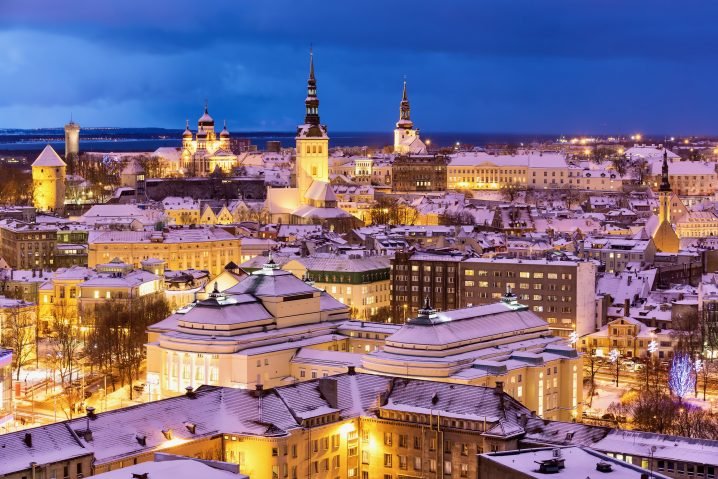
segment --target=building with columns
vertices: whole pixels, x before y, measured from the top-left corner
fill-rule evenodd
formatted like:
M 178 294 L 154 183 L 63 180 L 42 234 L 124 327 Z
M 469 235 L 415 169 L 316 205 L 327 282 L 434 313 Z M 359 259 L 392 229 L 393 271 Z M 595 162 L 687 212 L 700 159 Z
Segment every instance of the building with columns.
M 516 295 L 508 294 L 501 301 L 482 306 L 439 312 L 426 303 L 416 317 L 401 325 L 349 320 L 349 307 L 312 285 L 283 270 L 270 258 L 263 267 L 221 292 L 216 286 L 209 297 L 180 310 L 149 328 L 147 350 L 147 384 L 152 385 L 152 399 L 182 394 L 186 388 L 205 384 L 246 389 L 275 387 L 338 374 L 350 368 L 383 376 L 436 380 L 449 383 L 494 387 L 498 385 L 543 418 L 569 421 L 582 416 L 582 357 L 562 338 L 551 335 L 548 323 L 517 301 Z

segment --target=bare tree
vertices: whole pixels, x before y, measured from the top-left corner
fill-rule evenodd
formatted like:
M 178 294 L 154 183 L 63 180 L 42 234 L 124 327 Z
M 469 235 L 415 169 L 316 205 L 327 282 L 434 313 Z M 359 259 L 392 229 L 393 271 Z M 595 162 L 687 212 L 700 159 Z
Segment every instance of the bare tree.
M 600 357 L 596 355 L 596 349 L 591 347 L 590 353 L 584 356 L 584 365 L 588 373 L 588 381 L 589 389 L 588 394 L 589 398 L 588 406 L 591 407 L 593 399 L 596 393 L 596 376 L 600 369 L 603 367 L 604 363 Z
M 79 398 L 79 392 L 73 384 L 74 373 L 79 364 L 79 355 L 81 351 L 82 345 L 77 333 L 76 329 L 71 322 L 67 321 L 56 320 L 53 325 L 51 339 L 51 359 L 54 367 L 59 373 L 63 390 L 63 397 L 65 400 L 67 408 L 66 414 L 70 419 L 76 409 Z
M 36 354 L 36 326 L 33 314 L 24 307 L 10 307 L 8 310 L 5 320 L 5 330 L 2 337 L 6 337 L 4 344 L 13 350 L 13 366 L 15 370 L 16 381 L 19 381 L 21 368 L 31 363 L 33 358 Z
M 518 197 L 522 189 L 521 188 L 520 184 L 513 182 L 511 183 L 507 183 L 502 185 L 499 190 L 502 197 L 506 200 L 513 203 Z

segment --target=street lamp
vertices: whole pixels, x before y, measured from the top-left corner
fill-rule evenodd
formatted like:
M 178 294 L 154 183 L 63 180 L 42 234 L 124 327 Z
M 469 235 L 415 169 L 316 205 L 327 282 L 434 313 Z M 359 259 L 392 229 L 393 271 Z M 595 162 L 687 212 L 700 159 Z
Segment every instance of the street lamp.
M 615 376 L 615 385 L 618 386 L 619 384 L 619 374 L 620 362 L 619 364 L 620 356 L 620 351 L 614 347 L 609 354 L 609 358 L 610 362 L 615 364 L 616 371 Z
M 576 349 L 577 348 L 578 336 L 577 332 L 575 330 L 571 332 L 569 336 L 569 342 L 574 349 Z

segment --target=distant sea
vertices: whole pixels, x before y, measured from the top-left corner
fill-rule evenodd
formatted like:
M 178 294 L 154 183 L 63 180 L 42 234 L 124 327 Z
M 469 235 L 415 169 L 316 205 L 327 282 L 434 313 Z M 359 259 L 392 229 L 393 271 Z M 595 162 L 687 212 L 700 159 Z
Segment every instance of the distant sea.
M 153 151 L 160 147 L 180 147 L 182 130 L 154 128 L 104 128 L 91 127 L 80 129 L 80 151 L 117 152 L 138 152 Z M 60 152 L 64 151 L 64 130 L 60 128 L 48 128 L 46 129 L 0 129 L 0 152 L 13 154 L 39 152 L 47 143 Z M 557 135 L 484 134 L 480 133 L 432 133 L 422 131 L 422 138 L 431 140 L 432 146 L 449 146 L 458 142 L 475 146 L 482 146 L 488 144 L 516 144 L 548 141 L 556 139 Z M 330 145 L 334 147 L 351 146 L 363 146 L 379 148 L 393 143 L 393 132 L 374 133 L 370 132 L 334 132 L 330 131 Z M 280 141 L 284 147 L 294 146 L 295 132 L 231 132 L 233 138 L 247 138 L 260 149 L 264 149 L 266 141 Z

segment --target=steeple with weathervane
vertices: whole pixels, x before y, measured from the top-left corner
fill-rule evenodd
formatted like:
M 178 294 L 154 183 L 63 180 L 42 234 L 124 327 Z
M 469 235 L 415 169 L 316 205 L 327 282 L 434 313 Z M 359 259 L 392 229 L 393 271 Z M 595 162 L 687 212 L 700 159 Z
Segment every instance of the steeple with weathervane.
M 680 242 L 671 222 L 671 206 L 672 190 L 669 180 L 667 148 L 664 148 L 661 181 L 658 191 L 659 203 L 658 226 L 653 235 L 653 240 L 656 247 L 660 252 L 669 253 L 675 253 L 679 251 L 680 247 Z
M 401 155 L 410 154 L 419 154 L 426 153 L 426 147 L 419 137 L 419 130 L 414 128 L 414 125 L 411 119 L 411 110 L 407 90 L 407 83 L 404 79 L 402 98 L 400 105 L 400 116 L 394 131 L 394 152 Z
M 296 184 L 299 196 L 299 202 L 306 205 L 311 201 L 307 198 L 307 194 L 314 181 L 329 183 L 328 170 L 328 138 L 326 126 L 321 124 L 318 110 L 319 106 L 319 100 L 317 96 L 317 85 L 313 55 L 314 51 L 310 50 L 309 76 L 307 82 L 307 95 L 305 101 L 305 111 L 304 124 L 298 126 L 296 140 Z

